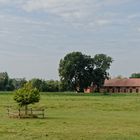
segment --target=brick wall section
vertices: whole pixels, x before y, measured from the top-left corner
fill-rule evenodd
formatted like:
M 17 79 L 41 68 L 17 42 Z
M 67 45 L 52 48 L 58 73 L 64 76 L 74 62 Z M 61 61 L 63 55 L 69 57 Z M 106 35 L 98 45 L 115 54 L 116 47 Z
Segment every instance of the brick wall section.
M 105 81 L 102 91 L 112 93 L 140 93 L 140 78 L 132 78 L 128 79 L 127 78 L 123 79 L 115 79 L 105 80 Z

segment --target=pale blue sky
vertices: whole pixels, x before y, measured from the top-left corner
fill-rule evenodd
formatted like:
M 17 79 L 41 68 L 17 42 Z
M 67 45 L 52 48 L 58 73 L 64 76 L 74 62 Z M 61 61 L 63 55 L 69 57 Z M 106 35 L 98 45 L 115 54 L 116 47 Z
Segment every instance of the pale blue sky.
M 140 72 L 140 23 L 140 0 L 0 0 L 0 71 L 7 71 L 11 77 L 24 77 L 28 79 L 35 77 L 46 79 L 58 79 L 58 67 L 60 59 L 64 57 L 68 53 L 72 51 L 80 51 L 88 55 L 93 56 L 98 53 L 104 53 L 114 58 L 114 61 L 110 70 L 111 77 L 112 76 L 122 75 L 127 76 L 134 72 Z

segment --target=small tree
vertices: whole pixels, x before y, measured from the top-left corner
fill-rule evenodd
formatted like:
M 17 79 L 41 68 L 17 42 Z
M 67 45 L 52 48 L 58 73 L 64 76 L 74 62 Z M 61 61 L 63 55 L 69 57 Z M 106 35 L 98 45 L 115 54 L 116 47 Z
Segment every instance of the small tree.
M 25 84 L 24 87 L 19 89 L 15 92 L 14 99 L 18 104 L 20 107 L 25 107 L 25 115 L 27 115 L 28 107 L 29 104 L 33 104 L 37 102 L 39 102 L 40 98 L 40 96 L 39 91 L 35 88 L 33 88 L 32 84 L 29 82 Z

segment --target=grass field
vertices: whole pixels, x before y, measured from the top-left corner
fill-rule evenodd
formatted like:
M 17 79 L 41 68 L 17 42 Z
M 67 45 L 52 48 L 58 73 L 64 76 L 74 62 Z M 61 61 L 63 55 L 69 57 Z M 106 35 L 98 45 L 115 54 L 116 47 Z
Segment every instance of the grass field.
M 107 96 L 97 96 L 99 95 L 93 96 L 89 95 L 83 96 L 85 95 L 63 94 L 60 95 L 56 94 L 41 94 L 41 100 L 39 104 L 34 106 L 42 106 L 46 108 L 46 119 L 20 119 L 8 118 L 5 106 L 10 105 L 16 105 L 13 99 L 13 95 L 9 93 L 1 93 L 0 96 L 0 140 L 67 140 L 127 140 L 140 140 L 140 95 L 129 95 L 123 96 L 125 95 Z

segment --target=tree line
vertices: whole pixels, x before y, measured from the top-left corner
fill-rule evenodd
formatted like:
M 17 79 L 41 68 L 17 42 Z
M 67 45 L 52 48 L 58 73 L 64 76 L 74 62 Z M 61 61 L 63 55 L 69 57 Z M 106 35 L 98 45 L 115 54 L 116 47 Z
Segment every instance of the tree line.
M 63 91 L 60 81 L 56 80 L 43 80 L 38 78 L 34 78 L 30 80 L 27 81 L 25 78 L 10 78 L 7 72 L 0 72 L 0 91 L 13 91 L 23 87 L 27 82 L 30 82 L 31 83 L 33 87 L 37 88 L 40 92 L 54 92 Z
M 83 92 L 86 87 L 91 86 L 96 86 L 96 90 L 99 91 L 100 87 L 104 84 L 104 80 L 109 78 L 109 74 L 108 70 L 110 69 L 111 63 L 114 61 L 111 57 L 104 54 L 97 54 L 93 57 L 89 56 L 90 55 L 83 54 L 80 52 L 72 52 L 67 54 L 64 58 L 60 60 L 58 72 L 60 77 L 60 81 L 56 80 L 44 80 L 36 78 L 34 78 L 28 81 L 24 78 L 12 78 L 14 79 L 9 78 L 8 73 L 6 72 L 1 72 L 0 75 L 0 91 L 11 91 L 16 90 L 23 87 L 27 82 L 31 83 L 33 87 L 37 88 L 40 92 L 49 92 L 68 91 L 72 91 Z
M 140 73 L 132 73 L 130 77 L 131 78 L 140 78 Z
M 14 79 L 9 78 L 8 73 L 6 72 L 1 72 L 0 75 L 0 91 L 11 91 L 16 90 L 23 87 L 27 82 L 30 82 L 34 88 L 36 88 L 41 92 L 51 92 L 68 91 L 72 91 L 83 92 L 86 87 L 92 86 L 96 87 L 96 89 L 97 93 L 102 86 L 103 86 L 105 79 L 109 79 L 110 77 L 108 70 L 109 70 L 111 65 L 113 61 L 113 59 L 105 54 L 97 54 L 92 57 L 89 55 L 83 54 L 80 52 L 72 52 L 67 54 L 66 55 L 66 56 L 60 60 L 59 66 L 58 70 L 60 78 L 60 81 L 56 80 L 43 80 L 38 78 L 34 78 L 28 81 L 24 78 L 12 78 Z M 140 78 L 140 73 L 132 73 L 130 77 L 131 78 Z M 117 77 L 121 79 L 122 76 Z

